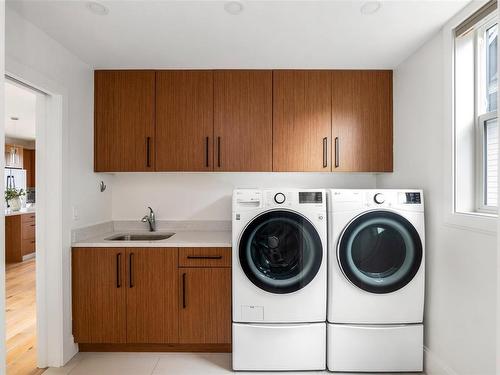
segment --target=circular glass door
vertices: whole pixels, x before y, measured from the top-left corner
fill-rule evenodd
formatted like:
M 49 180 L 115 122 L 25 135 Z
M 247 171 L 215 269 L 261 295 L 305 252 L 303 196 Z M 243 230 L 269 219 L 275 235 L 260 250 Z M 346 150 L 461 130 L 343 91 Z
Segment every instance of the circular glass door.
M 323 251 L 321 240 L 316 230 L 308 220 L 299 214 L 288 211 L 269 211 L 257 217 L 247 225 L 241 237 L 239 245 L 239 257 L 241 266 L 246 275 L 253 284 L 266 291 L 281 294 L 294 292 L 304 287 L 312 281 L 319 269 L 322 261 Z
M 338 260 L 344 274 L 353 284 L 366 291 L 374 293 L 389 293 L 402 288 L 411 281 L 419 269 L 422 258 L 422 244 L 419 236 L 413 225 L 406 219 L 400 215 L 387 211 L 374 211 L 361 215 L 348 224 L 341 237 L 338 246 Z

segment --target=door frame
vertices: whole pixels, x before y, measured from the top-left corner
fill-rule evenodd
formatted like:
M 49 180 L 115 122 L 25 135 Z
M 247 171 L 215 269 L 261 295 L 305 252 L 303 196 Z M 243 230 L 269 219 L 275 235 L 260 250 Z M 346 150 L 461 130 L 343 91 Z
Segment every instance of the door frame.
M 73 341 L 71 331 L 71 268 L 70 264 L 71 234 L 71 217 L 69 213 L 69 186 L 68 182 L 69 158 L 62 155 L 69 155 L 69 140 L 68 121 L 68 90 L 44 75 L 6 56 L 5 61 L 5 74 L 22 84 L 33 88 L 45 97 L 45 105 L 39 105 L 42 101 L 37 98 L 36 167 L 36 218 L 37 222 L 36 231 L 36 299 L 37 321 L 37 367 L 58 367 L 63 365 L 79 350 Z M 3 145 L 5 136 L 1 134 L 0 141 Z

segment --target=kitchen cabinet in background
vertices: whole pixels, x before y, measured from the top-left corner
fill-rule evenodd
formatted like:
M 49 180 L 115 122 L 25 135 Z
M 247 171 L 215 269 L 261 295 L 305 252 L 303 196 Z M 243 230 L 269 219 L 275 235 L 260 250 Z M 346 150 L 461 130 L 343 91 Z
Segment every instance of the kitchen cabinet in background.
M 5 144 L 5 168 L 14 168 L 23 169 L 23 162 L 24 150 L 22 146 L 20 146 L 9 144 Z
M 36 221 L 35 212 L 30 213 L 18 214 L 5 216 L 5 259 L 7 263 L 18 262 L 22 262 L 25 256 L 32 254 L 36 251 Z

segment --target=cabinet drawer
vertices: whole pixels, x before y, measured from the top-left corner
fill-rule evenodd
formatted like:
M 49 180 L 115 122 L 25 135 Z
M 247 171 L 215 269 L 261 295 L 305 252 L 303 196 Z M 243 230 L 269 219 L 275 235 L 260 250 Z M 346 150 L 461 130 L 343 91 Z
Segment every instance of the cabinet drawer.
M 28 213 L 30 214 L 25 214 L 21 215 L 21 219 L 22 223 L 35 222 L 36 214 L 34 213 Z
M 231 248 L 210 248 L 179 248 L 179 267 L 231 267 Z
M 23 256 L 35 252 L 36 246 L 36 242 L 35 238 L 31 239 L 26 239 L 22 240 L 22 247 L 21 251 Z
M 22 223 L 22 238 L 23 240 L 34 239 L 35 237 L 35 223 L 33 222 Z

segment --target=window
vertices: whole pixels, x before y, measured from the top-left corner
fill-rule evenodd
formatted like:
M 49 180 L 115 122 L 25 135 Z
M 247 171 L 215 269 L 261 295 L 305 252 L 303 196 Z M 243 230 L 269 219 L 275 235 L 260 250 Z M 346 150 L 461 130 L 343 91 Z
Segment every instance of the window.
M 496 214 L 498 205 L 498 122 L 497 118 L 498 96 L 498 75 L 497 52 L 498 21 L 495 1 L 487 4 L 455 29 L 455 182 L 455 211 L 465 213 Z

